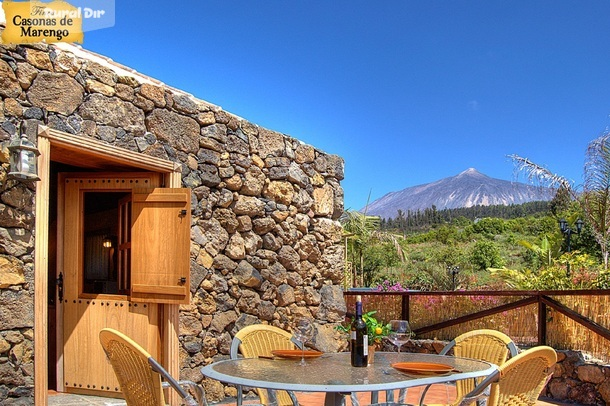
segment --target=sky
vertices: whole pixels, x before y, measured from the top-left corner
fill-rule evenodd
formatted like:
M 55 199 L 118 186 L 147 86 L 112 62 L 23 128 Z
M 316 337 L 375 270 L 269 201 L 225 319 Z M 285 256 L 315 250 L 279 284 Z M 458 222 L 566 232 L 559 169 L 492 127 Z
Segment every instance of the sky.
M 471 167 L 496 179 L 527 181 L 523 175 L 517 177 L 509 155 L 517 153 L 580 185 L 587 144 L 605 132 L 610 124 L 610 1 L 606 0 L 381 0 L 373 1 L 349 0 L 180 0 L 171 2 L 154 0 L 116 0 L 114 26 L 85 33 L 83 47 L 196 96 L 262 127 L 284 133 L 345 160 L 345 208 L 357 210 L 387 193 L 453 176 Z

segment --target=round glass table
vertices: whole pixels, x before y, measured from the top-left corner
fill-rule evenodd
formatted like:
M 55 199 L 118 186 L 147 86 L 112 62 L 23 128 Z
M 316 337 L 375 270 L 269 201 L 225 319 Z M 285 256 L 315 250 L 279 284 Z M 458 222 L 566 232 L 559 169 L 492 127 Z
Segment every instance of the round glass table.
M 309 392 L 326 392 L 325 406 L 341 405 L 345 393 L 358 392 L 373 392 L 398 389 L 486 376 L 494 372 L 498 366 L 478 360 L 442 355 L 408 353 L 376 352 L 373 365 L 359 368 L 351 366 L 349 353 L 327 353 L 318 358 L 307 360 L 306 366 L 300 366 L 297 359 L 245 358 L 219 361 L 201 368 L 202 375 L 227 383 L 260 388 Z M 408 374 L 395 369 L 390 365 L 399 362 L 436 363 L 452 366 L 453 370 L 447 373 L 430 375 Z

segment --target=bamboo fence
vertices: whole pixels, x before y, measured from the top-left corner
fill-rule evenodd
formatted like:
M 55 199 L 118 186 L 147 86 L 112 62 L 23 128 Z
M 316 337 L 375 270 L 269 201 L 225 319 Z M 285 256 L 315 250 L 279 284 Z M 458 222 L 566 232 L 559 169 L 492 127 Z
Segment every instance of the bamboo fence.
M 346 292 L 345 296 L 348 313 L 353 312 L 356 294 L 362 295 L 364 312 L 375 310 L 375 317 L 384 322 L 394 319 L 408 318 L 413 331 L 425 330 L 430 326 L 437 324 L 448 324 L 459 318 L 468 318 L 474 314 L 482 312 L 482 317 L 477 316 L 471 320 L 418 334 L 416 338 L 425 339 L 451 340 L 458 335 L 474 329 L 489 328 L 501 331 L 510 336 L 518 345 L 527 347 L 539 344 L 546 344 L 558 349 L 581 351 L 585 356 L 610 364 L 610 312 L 610 291 L 603 291 L 551 291 L 543 293 L 580 316 L 575 320 L 552 307 L 546 307 L 541 320 L 540 303 L 532 303 L 488 315 L 483 313 L 499 306 L 510 307 L 513 302 L 530 297 L 541 292 L 518 291 L 502 292 L 374 292 L 370 291 Z M 595 332 L 586 322 L 591 322 L 597 327 Z M 406 307 L 403 298 L 407 296 Z

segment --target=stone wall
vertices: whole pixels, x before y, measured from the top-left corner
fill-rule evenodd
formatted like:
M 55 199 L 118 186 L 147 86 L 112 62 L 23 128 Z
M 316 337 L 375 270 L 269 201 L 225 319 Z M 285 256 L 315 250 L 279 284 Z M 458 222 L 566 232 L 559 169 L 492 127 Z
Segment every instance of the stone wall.
M 595 363 L 585 358 L 581 352 L 577 351 L 564 351 L 560 350 L 558 353 L 558 362 L 555 367 L 553 377 L 547 386 L 546 390 L 542 395 L 549 398 L 586 405 L 597 405 L 601 406 L 610 404 L 610 366 L 599 363 Z
M 610 366 L 588 360 L 581 352 L 569 350 L 557 350 L 558 361 L 554 368 L 552 377 L 541 396 L 546 399 L 583 405 L 592 405 L 601 406 L 610 404 Z M 433 340 L 412 340 L 402 348 L 408 352 L 413 352 L 438 354 L 448 342 Z M 382 349 L 388 351 L 394 351 L 390 344 Z
M 36 44 L 29 46 L 0 46 L 0 164 L 0 404 L 8 397 L 30 396 L 33 382 L 33 308 L 34 186 L 8 180 L 8 141 L 17 134 L 22 122 L 30 129 L 43 125 L 62 131 L 182 164 L 182 184 L 192 190 L 191 270 L 192 304 L 180 307 L 181 372 L 183 377 L 201 381 L 200 368 L 211 361 L 228 356 L 232 334 L 245 325 L 262 322 L 288 329 L 294 314 L 306 314 L 315 318 L 318 331 L 315 347 L 328 352 L 338 348 L 333 327 L 344 319 L 345 307 L 340 283 L 343 276 L 343 249 L 338 218 L 343 210 L 343 159 L 327 154 L 286 135 L 262 128 L 210 104 L 73 46 Z M 217 383 L 206 382 L 213 398 L 234 393 L 234 389 L 224 388 Z M 31 141 L 36 142 L 35 134 L 28 131 Z

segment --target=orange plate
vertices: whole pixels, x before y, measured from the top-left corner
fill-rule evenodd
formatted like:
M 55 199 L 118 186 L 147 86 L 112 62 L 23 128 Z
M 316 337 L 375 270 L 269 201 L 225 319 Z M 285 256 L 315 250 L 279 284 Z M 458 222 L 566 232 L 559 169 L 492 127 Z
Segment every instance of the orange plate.
M 307 350 L 303 352 L 300 350 L 272 350 L 271 353 L 275 356 L 282 358 L 301 358 L 302 354 L 303 354 L 304 358 L 315 358 L 319 357 L 324 354 L 323 352 Z
M 439 375 L 446 374 L 454 370 L 452 366 L 444 364 L 433 363 L 419 362 L 400 362 L 391 364 L 392 367 L 398 370 L 409 374 L 426 375 Z

